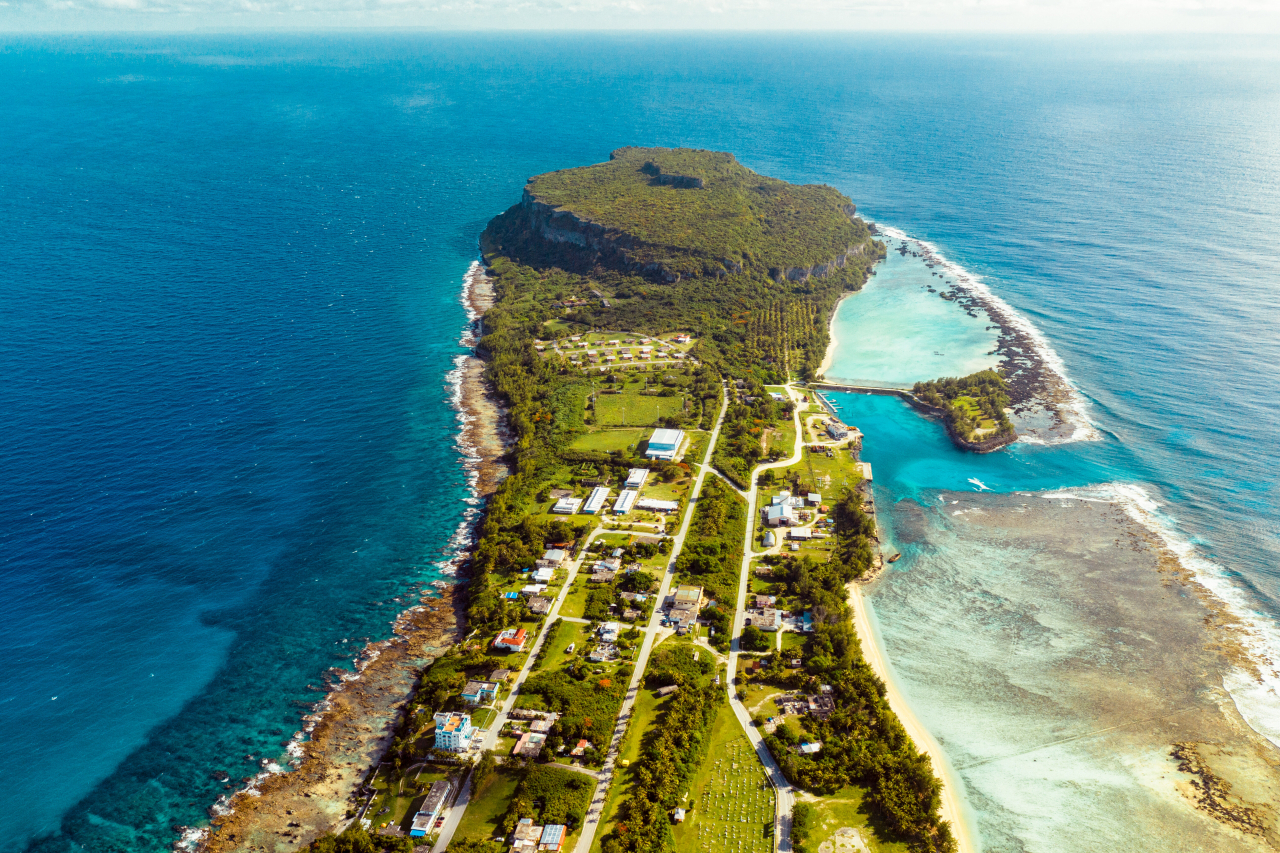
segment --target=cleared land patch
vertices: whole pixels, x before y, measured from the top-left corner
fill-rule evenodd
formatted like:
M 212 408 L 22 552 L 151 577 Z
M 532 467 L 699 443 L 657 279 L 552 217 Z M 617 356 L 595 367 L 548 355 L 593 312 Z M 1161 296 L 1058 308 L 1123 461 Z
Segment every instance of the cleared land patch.
M 679 396 L 664 397 L 652 395 L 643 395 L 631 390 L 615 394 L 602 393 L 597 395 L 595 403 L 595 411 L 597 422 L 602 426 L 642 426 L 655 424 L 665 417 L 679 414 L 683 409 L 683 397 Z

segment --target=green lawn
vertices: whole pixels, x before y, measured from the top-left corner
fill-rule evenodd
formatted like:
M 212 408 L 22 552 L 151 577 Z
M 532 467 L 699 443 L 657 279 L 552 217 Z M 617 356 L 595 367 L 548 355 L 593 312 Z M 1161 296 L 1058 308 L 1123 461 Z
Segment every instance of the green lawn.
M 610 786 L 602 813 L 601 822 L 592 845 L 592 853 L 598 853 L 602 840 L 614 830 L 617 809 L 633 785 L 631 770 L 620 763 L 625 760 L 634 764 L 639 758 L 643 736 L 655 720 L 662 706 L 669 698 L 659 699 L 653 691 L 641 688 L 632 709 L 632 718 L 619 750 L 619 758 L 613 784 Z
M 782 632 L 782 647 L 784 650 L 795 649 L 802 649 L 806 640 L 805 635 L 792 631 Z
M 689 811 L 685 822 L 672 828 L 676 849 L 682 851 L 707 851 L 711 853 L 770 853 L 773 849 L 773 825 L 775 814 L 775 794 L 754 750 L 740 726 L 730 706 L 726 703 L 719 712 L 713 728 L 709 751 L 693 778 L 685 806 Z
M 578 437 L 571 445 L 573 449 L 606 452 L 613 450 L 635 450 L 641 442 L 647 440 L 652 430 L 647 429 L 609 429 L 590 432 Z
M 575 651 L 581 651 L 588 639 L 586 635 L 589 627 L 578 623 L 557 620 L 556 624 L 552 626 L 545 647 L 545 651 L 540 662 L 533 671 L 554 669 L 564 663 L 570 656 L 566 654 L 567 647 L 572 643 L 576 643 Z
M 776 448 L 785 458 L 790 457 L 794 450 L 796 433 L 793 418 L 787 418 L 768 430 L 765 437 L 765 446 L 766 452 Z
M 472 723 L 476 728 L 485 729 L 493 721 L 496 716 L 496 712 L 491 708 L 477 708 L 471 713 Z
M 584 576 L 580 574 L 562 603 L 559 613 L 563 616 L 574 618 L 583 618 L 586 601 L 590 586 Z
M 454 836 L 456 841 L 487 839 L 495 837 L 499 832 L 499 822 L 506 811 L 520 778 L 519 771 L 498 767 L 478 791 L 473 791 L 470 800 Z
M 909 849 L 905 843 L 881 842 L 868 822 L 868 815 L 862 805 L 864 790 L 855 786 L 848 786 L 829 797 L 821 797 L 809 803 L 815 807 L 814 827 L 805 845 L 807 849 L 817 851 L 822 843 L 830 839 L 838 829 L 848 827 L 858 829 L 869 849 L 876 853 L 904 853 Z
M 656 424 L 661 418 L 677 414 L 683 410 L 683 396 L 663 397 L 643 395 L 631 390 L 618 394 L 599 393 L 596 398 L 596 422 L 602 426 L 631 426 Z

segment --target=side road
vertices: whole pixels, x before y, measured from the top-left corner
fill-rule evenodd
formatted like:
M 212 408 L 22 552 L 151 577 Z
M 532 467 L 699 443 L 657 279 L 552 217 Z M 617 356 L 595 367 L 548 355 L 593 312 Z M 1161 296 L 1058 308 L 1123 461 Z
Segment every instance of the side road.
M 709 466 L 728 407 L 727 392 L 691 492 L 687 509 L 673 545 L 667 571 L 663 577 L 653 613 L 645 633 L 625 699 L 620 710 L 603 768 L 598 775 L 598 783 L 578 840 L 574 853 L 589 853 L 600 823 L 609 788 L 614 776 L 615 766 L 620 748 L 656 637 L 660 630 L 661 606 L 669 592 L 675 573 L 675 565 L 684 543 Z

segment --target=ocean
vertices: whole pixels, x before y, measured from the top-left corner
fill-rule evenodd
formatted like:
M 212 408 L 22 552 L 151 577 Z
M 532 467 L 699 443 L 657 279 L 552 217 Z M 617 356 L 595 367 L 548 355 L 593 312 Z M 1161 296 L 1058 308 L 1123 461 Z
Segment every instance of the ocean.
M 619 145 L 680 145 L 729 150 L 753 170 L 794 181 L 829 183 L 851 196 L 863 216 L 938 247 L 1045 334 L 1101 440 L 1016 447 L 982 459 L 953 452 L 938 429 L 890 397 L 849 397 L 850 416 L 867 434 L 884 524 L 891 530 L 942 490 L 1076 488 L 1114 483 L 1143 489 L 1173 540 L 1193 549 L 1251 612 L 1275 624 L 1279 543 L 1280 393 L 1280 196 L 1280 44 L 1262 39 L 735 35 L 368 35 L 6 37 L 0 52 L 0 230 L 5 440 L 0 446 L 0 642 L 9 666 L 0 693 L 1 769 L 12 782 L 0 796 L 0 850 L 163 851 L 222 794 L 284 753 L 330 667 L 347 666 L 366 638 L 379 639 L 422 583 L 446 576 L 471 504 L 450 379 L 467 317 L 458 296 L 485 222 L 516 201 L 528 175 L 602 160 Z M 930 688 L 924 655 L 893 615 L 930 611 L 930 563 L 911 554 L 870 601 L 906 691 L 932 728 L 955 695 Z M 1002 849 L 1067 850 L 1012 790 L 965 776 L 978 833 Z M 925 520 L 927 542 L 946 539 L 945 519 Z M 938 724 L 944 747 L 961 749 L 963 732 Z M 838 339 L 861 338 L 855 317 Z

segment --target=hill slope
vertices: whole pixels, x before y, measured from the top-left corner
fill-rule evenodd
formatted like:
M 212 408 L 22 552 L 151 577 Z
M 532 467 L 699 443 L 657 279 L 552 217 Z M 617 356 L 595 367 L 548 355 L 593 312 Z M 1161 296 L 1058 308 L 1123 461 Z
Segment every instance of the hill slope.
M 826 275 L 862 251 L 869 235 L 864 224 L 853 218 L 854 204 L 835 189 L 820 185 L 796 185 L 760 175 L 739 164 L 732 154 L 694 149 L 624 148 L 614 151 L 606 163 L 542 174 L 528 180 L 520 207 L 531 231 L 560 250 L 561 257 L 577 266 L 602 266 L 640 274 L 653 281 L 674 282 L 690 277 L 721 276 L 744 271 L 795 281 Z

